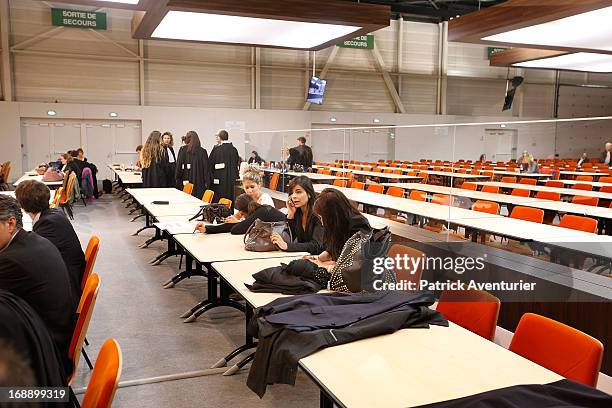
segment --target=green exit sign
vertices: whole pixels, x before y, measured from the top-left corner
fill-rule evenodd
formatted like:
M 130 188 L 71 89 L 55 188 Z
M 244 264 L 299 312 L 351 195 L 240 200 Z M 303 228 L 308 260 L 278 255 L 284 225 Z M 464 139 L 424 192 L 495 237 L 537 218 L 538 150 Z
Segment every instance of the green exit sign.
M 107 30 L 107 19 L 106 13 L 71 9 L 52 8 L 52 25 L 57 26 L 72 27 L 79 28 L 88 29 Z
M 352 39 L 346 40 L 342 42 L 337 44 L 337 46 L 346 48 L 367 49 L 374 49 L 374 35 L 368 34 L 369 35 L 364 35 L 356 37 Z
M 496 52 L 504 51 L 509 49 L 511 48 L 503 47 L 488 47 L 487 50 L 487 54 L 488 60 L 490 60 L 493 54 L 498 53 Z

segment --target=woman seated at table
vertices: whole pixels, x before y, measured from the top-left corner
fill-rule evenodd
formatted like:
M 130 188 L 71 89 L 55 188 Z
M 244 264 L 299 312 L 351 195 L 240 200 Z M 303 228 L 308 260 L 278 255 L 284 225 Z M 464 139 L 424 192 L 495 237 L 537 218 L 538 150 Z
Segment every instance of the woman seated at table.
M 290 228 L 293 239 L 293 242 L 286 242 L 280 234 L 276 233 L 272 234 L 272 242 L 282 250 L 290 252 L 300 252 L 304 251 L 313 254 L 319 254 L 325 249 L 323 246 L 323 238 L 324 230 L 320 219 L 313 211 L 316 195 L 311 180 L 305 176 L 299 176 L 292 179 L 288 186 L 287 215 L 287 222 Z
M 258 219 L 265 222 L 276 222 L 285 220 L 285 214 L 268 205 L 262 205 L 256 202 L 250 195 L 244 193 L 237 197 L 234 208 L 237 210 L 237 213 L 225 219 L 223 224 L 215 225 L 199 222 L 196 227 L 196 231 L 209 234 L 222 233 L 230 232 L 236 235 L 245 234 L 251 225 Z
M 353 235 L 359 231 L 369 231 L 372 229 L 367 220 L 350 202 L 344 194 L 338 190 L 331 188 L 326 188 L 319 195 L 314 204 L 314 213 L 320 217 L 323 226 L 325 230 L 325 234 L 323 242 L 324 247 L 324 251 L 317 256 L 312 256 L 307 258 L 324 267 L 331 268 L 340 255 L 347 240 Z
M 60 155 L 59 160 L 60 160 L 62 164 L 61 171 L 65 173 L 68 171 L 72 171 L 76 173 L 77 174 L 77 178 L 80 179 L 80 174 L 78 173 L 78 169 L 75 163 L 74 162 L 72 155 L 68 153 L 65 153 Z
M 250 165 L 244 172 L 242 179 L 242 184 L 244 192 L 248 195 L 257 203 L 261 205 L 268 205 L 274 207 L 274 203 L 270 195 L 262 191 L 263 181 L 263 172 L 256 167 Z

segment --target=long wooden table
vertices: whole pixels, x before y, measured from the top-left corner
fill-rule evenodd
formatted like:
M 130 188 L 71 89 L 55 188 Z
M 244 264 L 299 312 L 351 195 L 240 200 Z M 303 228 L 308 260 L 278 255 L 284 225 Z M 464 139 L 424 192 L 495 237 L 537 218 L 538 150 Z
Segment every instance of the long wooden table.
M 570 203 L 566 202 L 516 196 L 505 194 L 488 193 L 480 191 L 475 191 L 458 188 L 451 188 L 443 186 L 424 184 L 415 185 L 410 183 L 381 183 L 386 186 L 393 186 L 411 190 L 417 190 L 437 194 L 442 194 L 469 198 L 471 200 L 481 200 L 497 202 L 501 204 L 527 206 L 541 209 L 558 213 L 567 213 L 591 216 L 604 219 L 612 219 L 612 209 L 608 208 Z
M 51 189 L 56 189 L 60 187 L 63 183 L 63 181 L 55 181 L 47 182 L 43 181 L 43 176 L 35 172 L 25 172 L 18 180 L 13 183 L 13 186 L 16 187 L 22 182 L 28 180 L 33 180 L 41 182 L 48 186 Z

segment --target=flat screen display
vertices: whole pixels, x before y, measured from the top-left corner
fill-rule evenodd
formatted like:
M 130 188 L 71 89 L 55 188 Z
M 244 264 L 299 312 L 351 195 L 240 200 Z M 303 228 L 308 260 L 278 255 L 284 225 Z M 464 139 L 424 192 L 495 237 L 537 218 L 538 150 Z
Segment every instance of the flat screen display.
M 314 76 L 310 78 L 308 91 L 307 102 L 317 104 L 322 104 L 325 91 L 326 84 L 326 80 L 320 79 Z

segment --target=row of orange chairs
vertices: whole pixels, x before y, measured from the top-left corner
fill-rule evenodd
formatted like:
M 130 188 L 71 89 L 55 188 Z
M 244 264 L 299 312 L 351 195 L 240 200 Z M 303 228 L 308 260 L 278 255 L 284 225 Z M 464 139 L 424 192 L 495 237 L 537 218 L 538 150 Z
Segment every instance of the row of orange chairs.
M 207 189 L 204 193 L 201 199 L 204 203 L 211 204 L 214 196 L 214 191 Z M 183 188 L 183 192 L 191 195 L 194 187 L 193 183 L 186 183 Z M 232 201 L 226 198 L 221 198 L 218 203 L 227 206 L 228 208 L 232 206 Z M 274 173 L 277 177 L 276 183 L 278 183 L 278 173 Z M 275 190 L 276 186 L 275 184 L 274 188 Z
M 600 341 L 572 327 L 546 317 L 531 313 L 526 313 L 521 317 L 510 343 L 509 350 L 567 378 L 592 387 L 596 387 L 603 356 L 604 347 Z M 490 341 L 494 340 L 501 303 L 499 299 L 485 291 L 469 290 L 465 291 L 442 291 L 436 309 L 450 321 Z M 394 260 L 398 255 L 423 259 L 425 254 L 413 248 L 396 244 L 391 247 L 387 256 Z M 415 270 L 396 270 L 397 281 L 408 281 L 418 283 L 422 274 L 422 264 Z

